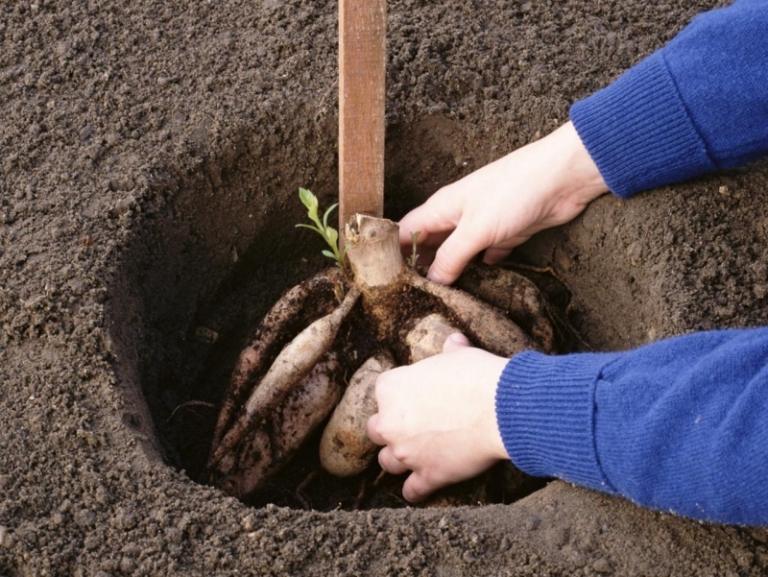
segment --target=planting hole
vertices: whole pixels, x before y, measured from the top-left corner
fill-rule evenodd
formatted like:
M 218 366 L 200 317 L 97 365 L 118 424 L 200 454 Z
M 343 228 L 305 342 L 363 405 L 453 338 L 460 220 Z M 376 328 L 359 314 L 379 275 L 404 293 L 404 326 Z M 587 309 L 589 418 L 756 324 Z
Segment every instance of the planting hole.
M 123 422 L 137 433 L 149 455 L 186 472 L 191 479 L 207 485 L 210 481 L 206 465 L 216 419 L 236 358 L 268 309 L 284 291 L 329 264 L 320 254 L 321 241 L 309 232 L 293 228 L 306 217 L 296 193 L 300 185 L 316 191 L 323 206 L 332 204 L 337 186 L 334 148 L 316 144 L 334 142 L 336 125 L 331 120 L 320 127 L 302 127 L 268 135 L 245 135 L 233 139 L 222 153 L 203 158 L 192 174 L 181 174 L 169 166 L 153 172 L 149 202 L 154 204 L 135 225 L 112 284 L 110 304 L 110 328 L 118 374 L 127 401 Z M 457 123 L 440 117 L 428 117 L 408 126 L 394 127 L 388 132 L 386 198 L 388 217 L 397 218 L 438 189 L 488 160 L 488 154 L 463 148 L 466 137 Z M 338 479 L 322 471 L 317 454 L 320 427 L 291 461 L 247 502 L 258 507 L 267 503 L 320 510 L 404 506 L 400 493 L 403 479 L 382 474 L 375 464 L 356 478 Z M 510 466 L 498 466 L 482 478 L 448 489 L 432 502 L 437 505 L 463 505 L 514 501 L 542 486 L 542 481 L 525 478 Z M 545 290 L 561 321 L 570 296 L 564 286 L 542 270 L 523 270 Z M 562 336 L 561 349 L 571 347 L 574 339 Z

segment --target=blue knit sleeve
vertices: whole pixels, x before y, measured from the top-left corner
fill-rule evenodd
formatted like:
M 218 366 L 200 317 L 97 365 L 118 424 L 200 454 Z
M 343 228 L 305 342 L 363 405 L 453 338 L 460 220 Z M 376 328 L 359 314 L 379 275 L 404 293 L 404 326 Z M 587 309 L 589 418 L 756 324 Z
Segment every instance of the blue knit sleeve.
M 751 525 L 768 525 L 768 398 L 768 328 L 697 333 L 658 342 L 628 352 L 550 356 L 532 352 L 520 353 L 508 363 L 498 385 L 496 399 L 497 420 L 502 437 L 512 462 L 531 475 L 554 476 L 609 493 L 619 494 L 644 506 L 704 520 Z
M 607 87 L 573 105 L 570 114 L 572 122 L 610 189 L 620 197 L 628 197 L 639 191 L 683 180 L 722 168 L 736 167 L 768 153 L 768 0 L 739 0 L 729 7 L 700 14 L 667 45 L 629 70 Z

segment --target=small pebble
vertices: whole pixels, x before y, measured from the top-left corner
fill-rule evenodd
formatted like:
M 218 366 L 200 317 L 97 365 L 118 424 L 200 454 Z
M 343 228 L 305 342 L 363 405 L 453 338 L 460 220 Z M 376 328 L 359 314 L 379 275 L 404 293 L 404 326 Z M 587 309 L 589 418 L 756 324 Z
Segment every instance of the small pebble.
M 134 202 L 134 198 L 130 196 L 122 198 L 115 203 L 114 210 L 116 214 L 121 215 L 127 213 L 130 209 Z
M 109 494 L 107 490 L 103 486 L 99 486 L 96 490 L 96 496 L 95 494 L 96 501 L 100 504 L 107 504 L 109 501 Z
M 90 551 L 97 549 L 101 543 L 101 539 L 95 534 L 92 533 L 85 537 L 84 544 L 85 548 Z
M 122 529 L 127 530 L 131 529 L 135 527 L 137 523 L 137 518 L 135 514 L 131 511 L 122 511 L 117 514 L 116 521 L 117 526 Z
M 533 531 L 538 529 L 541 523 L 541 519 L 534 516 L 530 516 L 525 522 L 524 528 L 528 531 Z
M 592 566 L 593 570 L 599 573 L 604 574 L 608 574 L 612 572 L 612 568 L 608 561 L 604 558 L 600 558 L 593 562 Z
M 764 544 L 768 544 L 768 530 L 762 529 L 754 529 L 750 534 L 752 538 L 759 542 Z
M 80 138 L 82 142 L 88 141 L 92 137 L 95 132 L 95 129 L 93 125 L 88 124 L 83 127 L 80 133 Z
M 91 511 L 84 509 L 82 509 L 75 514 L 74 518 L 77 525 L 84 528 L 91 527 L 94 523 L 96 518 L 95 514 Z
M 204 326 L 198 326 L 195 330 L 195 337 L 197 341 L 206 344 L 212 344 L 216 342 L 219 337 L 219 333 L 214 330 Z
M 241 524 L 242 528 L 246 531 L 250 531 L 254 530 L 256 525 L 255 518 L 253 514 L 249 514 L 241 520 Z
M 176 543 L 177 544 L 182 542 L 183 538 L 183 532 L 180 528 L 172 527 L 165 530 L 165 536 L 168 541 L 172 543 Z
M 120 560 L 119 565 L 119 570 L 123 573 L 127 574 L 131 573 L 135 570 L 136 566 L 136 562 L 131 558 L 123 556 Z
M 151 519 L 152 519 L 161 525 L 166 525 L 168 521 L 168 516 L 165 510 L 161 509 L 156 509 L 151 515 Z
M 638 241 L 634 241 L 627 247 L 626 252 L 632 265 L 637 265 L 641 262 L 642 248 L 642 244 Z
M 570 530 L 566 527 L 558 527 L 553 529 L 549 532 L 547 536 L 549 541 L 552 546 L 558 548 L 562 547 L 568 543 L 570 539 Z

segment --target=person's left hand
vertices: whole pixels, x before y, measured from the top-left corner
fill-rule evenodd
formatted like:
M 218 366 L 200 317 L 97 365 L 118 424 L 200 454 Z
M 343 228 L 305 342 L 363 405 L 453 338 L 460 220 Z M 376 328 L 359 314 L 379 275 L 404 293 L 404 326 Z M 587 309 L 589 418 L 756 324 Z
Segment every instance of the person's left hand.
M 368 435 L 374 443 L 385 446 L 379 453 L 379 462 L 383 469 L 393 474 L 402 474 L 409 470 L 413 471 L 403 486 L 403 497 L 410 502 L 420 501 L 439 488 L 476 476 L 499 460 L 508 458 L 497 427 L 495 412 L 495 391 L 500 376 L 508 360 L 469 346 L 465 337 L 457 332 L 447 339 L 442 353 L 409 366 L 400 367 L 381 374 L 376 382 L 376 399 L 379 412 L 368 420 Z

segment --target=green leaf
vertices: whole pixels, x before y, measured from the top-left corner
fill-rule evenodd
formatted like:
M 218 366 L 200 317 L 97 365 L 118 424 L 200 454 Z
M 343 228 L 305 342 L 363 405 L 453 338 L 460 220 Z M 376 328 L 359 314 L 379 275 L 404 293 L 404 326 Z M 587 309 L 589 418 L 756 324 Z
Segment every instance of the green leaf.
M 321 235 L 322 237 L 323 233 L 320 229 L 315 226 L 314 226 L 301 223 L 300 224 L 296 224 L 295 227 L 300 228 L 305 228 L 313 231 Z
M 299 196 L 300 200 L 307 209 L 311 209 L 314 205 L 316 207 L 318 203 L 315 196 L 310 190 L 299 187 Z
M 312 192 L 307 189 L 299 188 L 299 197 L 301 202 L 307 209 L 307 215 L 313 225 L 302 223 L 294 225 L 298 228 L 304 228 L 312 231 L 320 235 L 331 250 L 325 249 L 322 252 L 323 255 L 336 261 L 340 267 L 344 268 L 344 251 L 339 249 L 339 232 L 333 227 L 328 225 L 328 221 L 332 213 L 339 206 L 336 203 L 324 211 L 322 220 L 318 217 L 319 207 L 319 202 L 316 196 Z
M 322 223 L 324 228 L 328 228 L 328 220 L 329 216 L 332 212 L 332 211 L 338 207 L 338 203 L 336 203 L 332 205 L 325 211 Z
M 317 198 L 309 189 L 299 188 L 299 195 L 301 203 L 308 209 L 308 216 L 311 220 L 320 225 L 318 214 L 319 202 Z
M 326 239 L 329 245 L 336 250 L 338 245 L 337 243 L 338 239 L 338 233 L 336 229 L 332 227 L 327 227 L 325 231 L 326 233 Z

